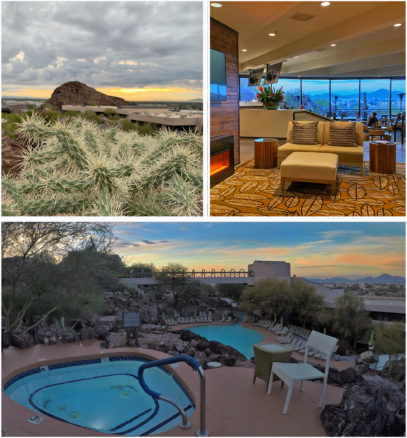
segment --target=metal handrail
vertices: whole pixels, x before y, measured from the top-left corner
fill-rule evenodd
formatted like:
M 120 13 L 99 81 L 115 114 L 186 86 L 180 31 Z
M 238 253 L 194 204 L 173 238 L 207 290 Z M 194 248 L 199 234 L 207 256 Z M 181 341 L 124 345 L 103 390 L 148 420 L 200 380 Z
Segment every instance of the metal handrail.
M 144 391 L 154 398 L 165 401 L 176 407 L 182 418 L 181 428 L 188 428 L 192 425 L 188 421 L 185 411 L 174 401 L 153 390 L 147 386 L 143 376 L 144 370 L 148 368 L 157 367 L 178 362 L 185 362 L 200 374 L 200 427 L 196 434 L 198 436 L 209 436 L 208 432 L 206 429 L 206 402 L 205 379 L 204 373 L 200 362 L 188 355 L 180 355 L 164 359 L 147 362 L 141 365 L 138 371 L 138 376 L 139 382 Z

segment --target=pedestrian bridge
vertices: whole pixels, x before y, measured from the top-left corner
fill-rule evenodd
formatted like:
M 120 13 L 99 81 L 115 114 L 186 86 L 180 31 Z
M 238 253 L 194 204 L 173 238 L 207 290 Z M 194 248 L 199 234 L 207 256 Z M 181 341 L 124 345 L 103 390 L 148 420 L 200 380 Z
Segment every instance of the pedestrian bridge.
M 255 277 L 250 271 L 246 271 L 242 269 L 238 270 L 233 269 L 229 270 L 222 269 L 219 271 L 213 269 L 209 271 L 203 270 L 181 271 L 170 271 L 166 273 L 160 278 L 160 276 L 156 277 L 152 272 L 138 272 L 132 273 L 131 277 L 121 278 L 120 280 L 123 285 L 130 287 L 146 285 L 155 285 L 164 284 L 171 285 L 175 284 L 180 280 L 191 281 L 195 280 L 207 284 L 234 284 L 255 285 Z

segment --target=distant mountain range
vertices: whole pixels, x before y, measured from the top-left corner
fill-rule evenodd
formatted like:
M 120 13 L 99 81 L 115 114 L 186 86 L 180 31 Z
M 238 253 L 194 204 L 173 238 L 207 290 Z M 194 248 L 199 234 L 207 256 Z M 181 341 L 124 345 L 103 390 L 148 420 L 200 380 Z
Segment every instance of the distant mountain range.
M 405 278 L 398 276 L 394 276 L 387 274 L 383 274 L 377 277 L 367 277 L 355 279 L 351 279 L 342 277 L 337 277 L 321 279 L 315 278 L 307 278 L 309 281 L 317 283 L 350 283 L 348 284 L 357 283 L 382 284 L 401 284 L 405 283 Z

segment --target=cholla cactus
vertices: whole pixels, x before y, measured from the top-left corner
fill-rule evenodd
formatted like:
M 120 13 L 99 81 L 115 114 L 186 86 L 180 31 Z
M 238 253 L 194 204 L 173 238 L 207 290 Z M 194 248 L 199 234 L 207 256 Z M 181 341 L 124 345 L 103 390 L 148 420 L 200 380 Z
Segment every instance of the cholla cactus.
M 163 129 L 154 136 L 142 136 L 136 132 L 126 132 L 115 128 L 103 130 L 93 123 L 82 119 L 59 120 L 53 123 L 48 123 L 38 116 L 34 115 L 22 119 L 16 132 L 29 146 L 24 154 L 21 173 L 16 177 L 3 177 L 3 215 L 100 215 L 104 216 L 137 215 L 193 216 L 202 214 L 202 136 L 192 132 L 178 133 Z

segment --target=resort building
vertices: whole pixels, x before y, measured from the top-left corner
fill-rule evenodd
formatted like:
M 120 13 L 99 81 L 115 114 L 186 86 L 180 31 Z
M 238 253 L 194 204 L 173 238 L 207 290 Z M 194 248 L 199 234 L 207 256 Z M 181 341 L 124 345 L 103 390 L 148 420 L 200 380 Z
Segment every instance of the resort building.
M 404 177 L 405 153 L 405 2 L 245 2 L 218 2 L 211 5 L 210 43 L 211 77 L 210 93 L 211 185 L 211 215 L 226 216 L 313 215 L 328 216 L 405 215 L 405 188 Z M 267 98 L 265 90 L 271 86 L 275 93 Z
M 111 106 L 92 106 L 70 105 L 62 105 L 62 111 L 78 111 L 83 113 L 87 111 L 92 111 L 98 114 L 103 114 L 107 111 L 113 111 L 121 117 L 141 125 L 145 123 L 153 124 L 159 127 L 165 127 L 175 129 L 195 129 L 202 132 L 203 123 L 202 111 L 195 109 L 187 109 L 181 110 L 164 106 L 155 105 L 141 106 L 130 107 L 132 106 L 121 107 Z
M 242 284 L 248 286 L 253 286 L 257 283 L 269 279 L 276 279 L 290 283 L 294 281 L 301 280 L 310 285 L 314 288 L 316 293 L 322 297 L 324 301 L 324 305 L 329 308 L 335 308 L 336 304 L 336 299 L 344 294 L 344 288 L 329 286 L 314 282 L 307 279 L 291 274 L 291 264 L 283 261 L 261 261 L 257 260 L 248 265 L 247 271 L 242 269 L 238 270 L 233 269 L 229 270 L 223 269 L 219 271 L 213 269 L 210 271 L 204 270 L 193 270 L 189 272 L 174 272 L 173 275 L 176 276 L 183 274 L 186 278 L 208 284 Z M 405 321 L 405 298 L 401 297 L 395 297 L 379 296 L 375 297 L 369 296 L 362 296 L 365 308 L 373 320 L 380 321 L 392 321 L 396 320 Z M 120 279 L 121 284 L 126 287 L 136 288 L 142 292 L 144 288 L 161 285 L 169 281 L 158 278 L 151 272 L 134 273 L 129 277 Z

